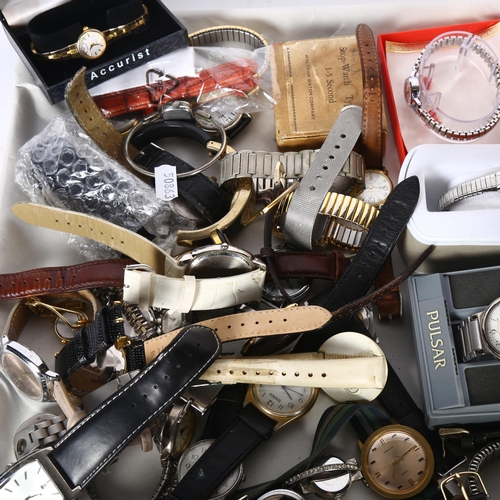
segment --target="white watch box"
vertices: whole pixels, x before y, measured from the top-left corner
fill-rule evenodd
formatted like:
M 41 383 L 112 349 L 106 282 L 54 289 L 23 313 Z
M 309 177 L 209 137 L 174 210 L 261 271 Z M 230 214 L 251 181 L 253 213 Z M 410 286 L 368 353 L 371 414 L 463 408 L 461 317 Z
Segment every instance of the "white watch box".
M 420 195 L 418 203 L 405 231 L 398 242 L 398 247 L 404 261 L 409 265 L 429 244 L 436 247 L 417 271 L 426 273 L 446 272 L 490 266 L 500 265 L 500 227 L 497 222 L 500 215 L 500 194 L 496 192 L 484 193 L 453 204 L 448 211 L 440 212 L 438 208 L 438 200 L 448 190 L 461 184 L 500 170 L 500 145 L 492 144 L 455 144 L 427 144 L 415 147 L 407 155 L 400 171 L 398 182 L 415 174 L 420 180 Z

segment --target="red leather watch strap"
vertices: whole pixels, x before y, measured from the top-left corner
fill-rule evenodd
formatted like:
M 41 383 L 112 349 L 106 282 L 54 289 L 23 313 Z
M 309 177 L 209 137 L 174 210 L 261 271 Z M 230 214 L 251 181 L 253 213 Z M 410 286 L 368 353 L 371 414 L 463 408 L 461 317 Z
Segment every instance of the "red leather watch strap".
M 123 287 L 124 270 L 125 266 L 136 263 L 133 259 L 107 259 L 88 262 L 71 266 L 47 267 L 0 275 L 0 300 L 12 300 L 37 295 L 37 296 L 63 292 L 75 291 L 89 288 L 108 287 Z

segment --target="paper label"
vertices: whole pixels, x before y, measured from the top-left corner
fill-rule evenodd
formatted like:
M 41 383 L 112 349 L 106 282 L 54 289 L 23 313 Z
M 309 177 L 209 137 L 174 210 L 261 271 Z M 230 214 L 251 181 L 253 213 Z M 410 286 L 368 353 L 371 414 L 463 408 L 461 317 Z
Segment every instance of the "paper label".
M 174 166 L 165 164 L 155 167 L 155 187 L 156 197 L 165 201 L 170 201 L 174 199 L 178 196 L 177 176 L 176 167 Z

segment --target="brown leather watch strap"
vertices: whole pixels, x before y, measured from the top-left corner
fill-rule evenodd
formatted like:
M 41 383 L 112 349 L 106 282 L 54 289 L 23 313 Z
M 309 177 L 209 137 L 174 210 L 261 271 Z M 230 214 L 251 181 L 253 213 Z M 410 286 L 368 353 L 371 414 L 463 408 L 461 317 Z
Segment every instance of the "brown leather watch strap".
M 371 29 L 365 24 L 359 24 L 356 29 L 356 35 L 361 64 L 363 81 L 363 116 L 362 149 L 361 153 L 365 161 L 366 168 L 375 169 L 383 169 L 382 162 L 383 155 L 382 104 L 382 83 L 374 36 Z
M 137 263 L 131 259 L 105 259 L 69 266 L 38 268 L 19 272 L 0 275 L 0 300 L 12 300 L 36 295 L 37 296 L 65 292 L 69 292 L 101 287 L 123 287 L 125 266 Z
M 85 132 L 103 151 L 145 182 L 149 182 L 146 177 L 132 169 L 125 156 L 123 148 L 124 146 L 124 137 L 102 113 L 94 101 L 88 90 L 85 80 L 85 72 L 86 68 L 82 67 L 68 84 L 66 88 L 65 99 L 68 106 L 74 117 Z M 137 157 L 138 151 L 131 145 L 129 151 L 132 158 Z
M 342 251 L 334 250 L 327 253 L 322 253 L 315 251 L 282 251 L 273 249 L 269 247 L 263 247 L 258 257 L 272 257 L 278 278 L 317 278 L 330 280 L 336 282 L 347 268 L 351 260 L 347 258 Z
M 379 312 L 379 320 L 390 320 L 399 318 L 402 314 L 401 307 L 401 296 L 398 287 L 395 287 L 379 298 L 377 300 L 377 305 Z M 393 268 L 391 259 L 388 259 L 374 282 L 375 289 L 379 289 L 384 285 L 391 282 L 394 278 Z

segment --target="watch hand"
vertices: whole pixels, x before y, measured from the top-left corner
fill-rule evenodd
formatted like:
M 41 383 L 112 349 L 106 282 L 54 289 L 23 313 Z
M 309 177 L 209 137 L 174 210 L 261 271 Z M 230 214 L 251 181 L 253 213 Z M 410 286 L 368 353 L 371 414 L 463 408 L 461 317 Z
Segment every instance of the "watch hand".
M 404 457 L 409 453 L 416 447 L 413 446 L 410 448 L 399 457 L 397 458 L 399 464 L 399 461 L 403 459 L 403 457 Z
M 301 393 L 300 392 L 293 389 L 289 387 L 283 386 L 282 385 L 282 389 L 286 391 L 288 395 L 288 391 L 293 392 L 299 395 L 301 395 Z
M 397 457 L 396 459 L 378 468 L 373 470 L 373 473 L 375 473 L 380 471 L 390 466 L 395 466 L 399 463 Z
M 290 395 L 286 386 L 281 386 L 281 387 L 287 395 L 288 396 L 291 401 L 292 399 L 292 397 Z

